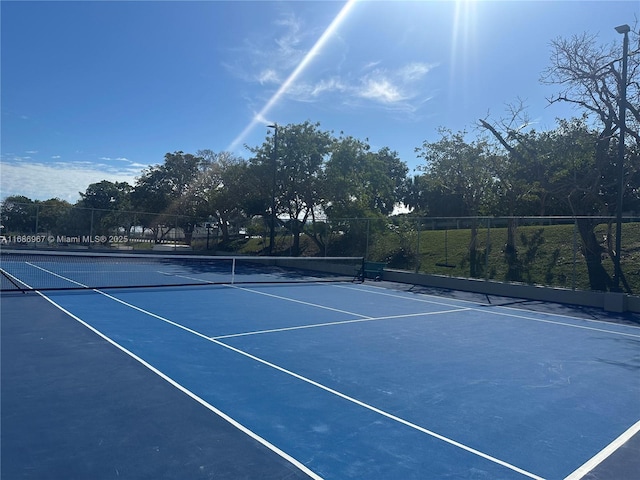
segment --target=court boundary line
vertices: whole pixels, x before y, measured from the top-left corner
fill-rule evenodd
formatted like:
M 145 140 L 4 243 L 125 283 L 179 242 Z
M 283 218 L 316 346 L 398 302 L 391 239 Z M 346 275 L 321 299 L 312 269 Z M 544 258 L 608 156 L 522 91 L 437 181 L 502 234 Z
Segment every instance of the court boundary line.
M 270 442 L 233 418 L 220 410 L 155 367 L 140 357 L 101 332 L 42 293 L 36 290 L 36 293 L 57 308 L 87 328 L 107 342 L 135 360 L 165 381 L 185 394 L 242 432 L 291 464 L 310 477 L 315 480 L 324 480 L 322 477 L 311 470 L 305 465 Z M 106 296 L 113 299 L 115 298 L 103 292 L 93 289 L 92 291 Z M 189 333 L 198 333 L 194 331 Z
M 640 334 L 620 332 L 599 328 L 582 325 L 576 325 L 560 321 L 539 318 L 507 312 L 496 312 L 495 309 L 492 313 L 499 316 L 505 316 L 542 323 L 600 332 L 610 334 L 636 338 L 640 338 Z M 452 307 L 457 305 L 450 303 L 416 299 L 406 296 L 375 291 L 343 285 L 336 285 L 333 287 L 353 290 L 372 294 L 430 303 Z M 611 323 L 597 320 L 580 318 L 545 312 L 541 312 L 541 315 L 545 315 L 558 316 L 575 320 L 589 322 L 595 322 L 612 325 Z M 487 313 L 487 311 L 477 306 L 475 307 L 469 307 L 467 309 Z M 460 300 L 456 299 L 455 301 L 478 305 L 478 302 L 474 302 L 467 300 Z M 497 306 L 497 308 L 522 311 L 511 307 L 503 307 Z M 640 328 L 632 325 L 620 325 L 633 329 L 640 329 Z M 416 294 L 423 296 L 431 296 L 427 294 Z M 372 287 L 380 289 L 385 287 Z M 528 313 L 537 313 L 530 311 Z M 441 297 L 432 296 L 435 298 Z
M 634 334 L 614 331 L 581 325 L 576 325 L 568 323 L 540 318 L 535 318 L 528 316 L 502 312 L 494 312 L 495 315 L 504 316 L 543 323 L 593 331 L 610 334 L 634 338 L 640 338 L 640 334 Z M 224 284 L 230 287 L 240 289 L 251 292 L 284 300 L 348 314 L 365 318 L 369 318 L 367 316 L 308 302 L 267 293 L 245 287 L 241 287 L 230 284 Z M 337 288 L 349 289 L 361 292 L 369 293 L 416 301 L 415 298 L 396 294 L 373 291 L 369 289 L 343 285 L 333 285 Z M 89 288 L 88 286 L 76 281 L 29 262 L 24 263 L 60 278 L 85 288 Z M 588 322 L 607 323 L 602 321 L 569 316 L 545 312 L 542 314 L 553 316 Z M 450 303 L 425 300 L 417 300 L 440 305 L 455 307 L 457 306 Z M 474 302 L 467 300 L 456 300 L 457 302 L 470 303 L 478 306 L 478 302 Z M 419 294 L 422 297 L 428 297 L 441 298 L 428 294 Z M 470 307 L 471 310 L 480 311 L 485 311 L 477 307 Z M 497 307 L 509 310 L 517 310 L 511 307 Z M 640 328 L 630 325 L 625 325 L 625 327 L 633 328 Z M 382 287 L 373 287 L 377 289 L 382 289 Z
M 508 316 L 512 316 L 516 318 L 582 329 L 591 330 L 636 338 L 640 338 L 640 335 L 626 333 L 560 322 L 507 313 L 496 313 L 497 315 Z M 378 291 L 373 291 L 367 288 L 359 288 L 349 285 L 333 285 L 334 287 L 387 296 L 442 305 L 450 307 L 458 307 L 450 303 L 439 301 L 423 300 L 401 295 L 381 292 L 386 287 L 369 286 Z M 221 285 L 242 289 L 265 295 L 290 301 L 302 303 L 320 308 L 331 309 L 331 307 L 299 301 L 298 300 L 257 291 L 249 288 L 237 286 L 230 283 L 222 283 Z M 601 320 L 576 317 L 568 315 L 545 312 L 539 312 L 543 315 L 558 317 L 587 322 L 591 322 L 610 325 L 612 323 Z M 84 288 L 90 289 L 90 287 L 81 283 L 29 262 L 25 262 L 26 264 Z M 485 311 L 477 307 L 477 305 L 490 305 L 463 299 L 455 299 L 456 302 L 461 302 L 476 305 L 472 310 Z M 523 310 L 507 306 L 496 305 L 493 307 L 509 310 L 516 310 L 520 312 Z M 442 298 L 435 295 L 424 293 L 416 293 L 421 297 L 430 297 L 438 299 Z M 193 278 L 204 284 L 215 284 L 215 282 Z M 638 326 L 624 324 L 622 326 L 634 329 L 640 329 Z M 356 316 L 366 317 L 366 316 L 346 311 L 342 313 L 349 313 Z M 156 271 L 159 273 L 166 273 L 161 271 Z M 30 289 L 37 290 L 32 287 L 29 286 Z M 182 275 L 173 275 L 178 276 L 182 277 Z M 531 313 L 537 312 L 527 311 Z
M 540 314 L 569 319 L 608 325 L 616 324 L 609 321 L 592 318 L 584 318 L 565 314 L 548 312 L 539 312 Z M 479 305 L 485 307 L 499 308 L 508 310 L 512 310 L 520 312 L 524 311 L 532 313 L 539 313 L 532 310 L 517 308 L 507 305 L 502 305 L 486 303 L 463 299 L 452 299 L 457 302 L 470 303 L 474 305 Z M 403 292 L 406 293 L 410 293 L 424 297 L 430 297 L 438 299 L 447 298 L 445 297 L 427 293 L 413 292 Z M 367 291 L 353 286 L 341 285 L 334 285 L 338 288 L 349 288 L 360 291 Z M 375 285 L 368 285 L 370 288 L 380 290 L 389 290 L 389 288 Z M 640 325 L 618 324 L 630 328 L 640 330 Z M 547 302 L 540 300 L 540 302 L 547 303 L 553 303 L 577 308 L 580 306 L 574 306 L 570 304 L 563 304 L 560 302 Z M 401 298 L 411 299 L 411 297 L 398 296 Z M 591 308 L 595 310 L 603 310 L 596 307 Z M 454 290 L 456 291 L 465 292 L 463 290 Z M 475 293 L 473 292 L 466 292 L 467 293 Z
M 84 288 L 89 288 L 88 286 L 69 278 L 51 271 L 45 268 L 39 266 L 27 261 L 27 262 L 24 263 L 34 268 L 41 270 L 54 276 L 62 279 L 69 282 L 77 285 Z M 41 294 L 38 290 L 34 290 L 39 294 Z M 29 288 L 33 288 L 31 287 L 29 286 Z
M 429 316 L 459 312 L 469 310 L 466 306 L 454 309 L 429 312 L 424 312 L 398 315 L 394 315 L 379 317 L 372 317 L 321 323 L 279 328 L 246 332 L 208 337 L 208 338 L 217 340 L 231 338 L 271 333 L 308 329 L 347 324 L 378 321 L 417 317 L 422 316 Z
M 211 341 L 246 357 L 270 367 L 323 390 L 356 405 L 385 417 L 396 422 L 411 428 L 470 453 L 485 459 L 528 477 L 537 480 L 544 480 L 544 478 L 527 471 L 507 462 L 497 458 L 433 431 L 390 413 L 315 381 L 256 356 L 220 341 L 216 340 Z
M 123 305 L 167 323 L 248 358 L 325 391 L 354 404 L 437 439 L 472 454 L 516 472 L 535 480 L 544 480 L 544 478 L 469 446 L 397 416 L 352 397 L 290 370 L 220 341 L 207 336 L 190 328 L 106 293 L 99 290 L 92 290 L 95 292 L 105 296 Z
M 131 308 L 177 327 L 197 336 L 312 385 L 378 414 L 493 462 L 524 475 L 539 480 L 545 480 L 532 473 L 468 446 L 370 405 L 287 369 L 220 341 L 216 338 L 227 338 L 231 336 L 211 337 L 117 298 L 98 289 L 91 289 L 83 284 L 33 264 L 25 262 L 31 266 L 73 283 L 89 289 Z M 142 364 L 172 385 L 270 449 L 314 478 L 319 478 L 296 460 L 241 424 L 225 414 L 148 363 L 59 305 L 36 289 L 37 294 L 86 327 Z M 616 451 L 629 439 L 640 430 L 640 421 L 638 421 L 601 451 L 572 473 L 564 480 L 577 480 L 589 472 Z M 349 321 L 324 324 L 347 323 L 381 320 L 386 317 L 377 318 L 361 315 L 307 302 L 271 294 L 229 284 L 228 286 L 259 294 L 316 307 L 364 317 Z M 554 321 L 507 313 L 496 312 L 496 315 L 504 316 L 550 324 L 595 331 L 612 334 L 640 338 L 640 335 L 630 334 Z M 407 296 L 378 292 L 350 286 L 336 285 L 336 287 L 411 300 L 416 300 Z M 544 312 L 544 315 L 556 316 L 589 322 L 608 323 L 601 321 Z M 449 303 L 420 300 L 429 303 L 455 307 Z M 460 308 L 461 312 L 467 310 L 485 311 L 477 307 Z M 313 326 L 302 326 L 275 330 L 273 331 L 306 328 Z M 478 302 L 456 299 L 456 302 L 471 303 L 478 306 Z M 418 294 L 422 296 L 440 298 L 429 294 Z M 499 307 L 504 309 L 515 310 L 511 307 Z M 407 316 L 415 316 L 423 314 L 411 314 Z M 430 312 L 431 314 L 448 312 Z M 29 288 L 28 284 L 21 282 Z
M 28 288 L 32 288 L 29 285 L 1 267 L 0 268 L 0 273 L 3 275 L 12 283 L 17 287 L 17 290 L 24 293 L 24 289 L 19 286 L 14 282 L 17 282 L 23 285 Z
M 629 440 L 636 434 L 640 433 L 640 420 L 639 420 L 626 430 L 603 449 L 564 479 L 565 480 L 579 480 L 592 471 Z
M 318 304 L 274 294 L 260 291 L 252 288 L 234 285 L 235 284 L 230 284 L 226 285 L 231 288 L 245 291 L 256 294 L 274 298 L 294 303 L 298 303 L 303 305 L 310 306 L 330 311 L 352 315 L 366 320 L 373 318 L 369 316 L 335 308 L 324 305 Z

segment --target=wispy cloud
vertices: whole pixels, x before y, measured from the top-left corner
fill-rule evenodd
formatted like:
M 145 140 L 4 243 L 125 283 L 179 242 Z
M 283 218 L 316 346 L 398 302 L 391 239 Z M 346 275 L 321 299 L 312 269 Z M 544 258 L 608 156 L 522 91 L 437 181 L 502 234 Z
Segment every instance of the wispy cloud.
M 436 66 L 421 62 L 412 62 L 394 69 L 376 68 L 364 74 L 360 79 L 360 84 L 353 90 L 356 96 L 375 102 L 384 106 L 396 106 L 405 109 L 417 109 L 424 101 L 426 88 L 424 82 L 425 77 Z
M 396 85 L 388 79 L 383 77 L 370 77 L 363 79 L 363 86 L 357 92 L 359 96 L 386 104 L 391 104 L 406 101 L 408 97 L 403 92 L 401 86 Z
M 437 65 L 420 62 L 413 62 L 409 64 L 404 66 L 398 70 L 398 76 L 405 82 L 409 82 L 420 81 Z
M 87 161 L 42 163 L 34 162 L 26 157 L 14 156 L 10 158 L 3 156 L 1 165 L 0 188 L 0 200 L 12 195 L 23 195 L 35 200 L 44 200 L 56 197 L 74 203 L 79 199 L 79 192 L 84 192 L 89 185 L 104 180 L 133 183 L 145 166 L 140 164 L 128 161 L 120 167 L 107 164 L 97 164 Z
M 279 36 L 275 39 L 275 43 L 279 46 L 277 53 L 280 56 L 286 57 L 299 55 L 303 53 L 300 48 L 302 38 L 303 24 L 301 20 L 297 18 L 292 14 L 288 14 L 273 22 L 278 26 L 284 28 L 284 32 L 279 34 Z
M 329 77 L 331 78 L 321 79 L 316 82 L 299 82 L 291 86 L 287 93 L 287 97 L 299 102 L 316 102 L 329 96 L 343 93 L 354 89 L 338 77 Z
M 347 68 L 348 62 L 342 62 L 332 68 L 325 68 L 315 72 L 310 69 L 290 83 L 281 95 L 293 101 L 308 103 L 326 101 L 328 105 L 335 105 L 337 109 L 344 105 L 381 108 L 408 111 L 417 111 L 431 95 L 425 93 L 425 80 L 436 65 L 416 61 L 393 67 L 386 67 L 379 58 L 364 62 L 360 61 L 349 70 Z M 233 66 L 227 65 L 230 72 L 238 78 L 246 82 L 275 88 L 283 84 L 283 80 L 289 76 L 292 70 L 308 53 L 308 41 L 314 38 L 302 20 L 292 15 L 285 15 L 274 23 L 277 33 L 270 43 L 264 39 L 254 42 L 248 42 L 241 51 L 238 60 Z
M 250 122 L 236 138 L 232 141 L 227 150 L 233 151 L 243 140 L 248 133 L 266 117 L 273 106 L 279 102 L 281 98 L 287 94 L 291 88 L 297 84 L 299 79 L 316 56 L 322 51 L 329 40 L 334 37 L 336 31 L 348 15 L 352 8 L 356 0 L 348 0 L 326 28 L 310 49 L 306 51 L 293 70 L 287 74 L 286 79 L 269 98 L 261 109 L 255 114 Z
M 278 74 L 274 69 L 269 68 L 260 72 L 256 77 L 259 83 L 264 85 L 265 84 L 278 84 L 282 82 Z
M 125 157 L 118 157 L 114 158 L 110 157 L 101 157 L 98 159 L 105 161 L 114 161 L 127 162 L 131 163 L 131 161 Z
M 292 14 L 286 14 L 273 22 L 275 32 L 272 38 L 246 39 L 244 45 L 233 50 L 237 60 L 224 62 L 223 66 L 235 77 L 247 82 L 256 82 L 262 85 L 269 84 L 274 85 L 282 83 L 283 79 L 287 77 L 288 73 L 296 67 L 304 57 L 306 52 L 304 46 L 308 40 L 318 33 L 305 26 L 303 22 Z
M 369 70 L 374 68 L 378 66 L 381 62 L 381 61 L 377 60 L 379 61 L 371 61 L 364 65 L 363 70 Z
M 343 92 L 348 90 L 350 88 L 338 77 L 331 77 L 333 78 L 323 79 L 313 85 L 310 94 L 315 97 L 319 96 L 326 92 Z
M 372 62 L 356 73 L 349 73 L 344 76 L 335 75 L 328 77 L 298 82 L 290 88 L 287 94 L 287 98 L 300 102 L 324 102 L 337 108 L 341 105 L 348 105 L 352 108 L 378 108 L 407 112 L 414 112 L 421 108 L 433 95 L 429 93 L 426 84 L 427 75 L 433 69 L 434 65 L 416 62 L 403 65 L 395 69 L 378 68 L 382 62 Z

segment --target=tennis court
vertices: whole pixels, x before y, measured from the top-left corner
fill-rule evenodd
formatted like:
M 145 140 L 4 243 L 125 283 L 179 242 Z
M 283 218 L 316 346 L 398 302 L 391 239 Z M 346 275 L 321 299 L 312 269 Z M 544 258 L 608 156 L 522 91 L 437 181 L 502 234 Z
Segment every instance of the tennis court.
M 640 330 L 637 315 L 614 322 L 603 312 L 587 312 L 546 305 L 543 312 L 448 294 L 436 295 L 384 282 L 360 282 L 357 258 L 321 262 L 237 265 L 229 258 L 225 267 L 185 258 L 179 263 L 148 258 L 141 265 L 121 261 L 72 261 L 46 256 L 26 258 L 2 256 L 2 478 L 164 478 L 485 479 L 636 478 L 640 467 L 637 453 L 640 446 Z M 109 270 L 113 276 L 99 284 Z

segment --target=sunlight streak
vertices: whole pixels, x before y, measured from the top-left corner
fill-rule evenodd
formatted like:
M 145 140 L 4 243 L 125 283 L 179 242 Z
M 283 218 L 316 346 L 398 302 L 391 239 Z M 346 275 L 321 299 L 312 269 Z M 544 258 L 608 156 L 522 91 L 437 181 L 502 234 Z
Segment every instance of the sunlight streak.
M 266 120 L 268 113 L 286 92 L 306 68 L 314 57 L 318 54 L 345 19 L 353 6 L 357 0 L 348 0 L 320 37 L 298 65 L 283 83 L 277 91 L 269 100 L 259 112 L 255 114 L 252 120 L 227 148 L 227 151 L 233 151 L 241 144 L 252 129 L 259 124 L 266 124 L 271 122 Z
M 476 11 L 477 1 L 471 0 L 455 0 L 455 10 L 452 28 L 451 50 L 450 57 L 450 79 L 456 74 L 456 67 L 461 64 L 464 66 L 469 59 L 469 50 L 474 32 L 475 28 Z
M 473 79 L 469 72 L 475 71 L 477 59 L 476 30 L 478 0 L 456 0 L 451 29 L 451 46 L 449 64 L 449 76 L 448 101 L 450 111 L 454 111 L 454 105 L 458 102 L 467 105 L 471 100 L 468 93 L 472 90 L 471 86 Z

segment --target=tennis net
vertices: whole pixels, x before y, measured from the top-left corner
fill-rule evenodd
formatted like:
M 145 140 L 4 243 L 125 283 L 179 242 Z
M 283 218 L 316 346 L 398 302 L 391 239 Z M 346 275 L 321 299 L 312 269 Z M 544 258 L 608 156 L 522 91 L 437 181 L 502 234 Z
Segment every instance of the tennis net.
M 324 282 L 357 281 L 362 279 L 363 257 L 271 257 L 249 256 L 211 256 L 176 254 L 171 255 L 100 252 L 44 251 L 1 249 L 0 254 L 1 291 L 92 289 L 230 284 Z

